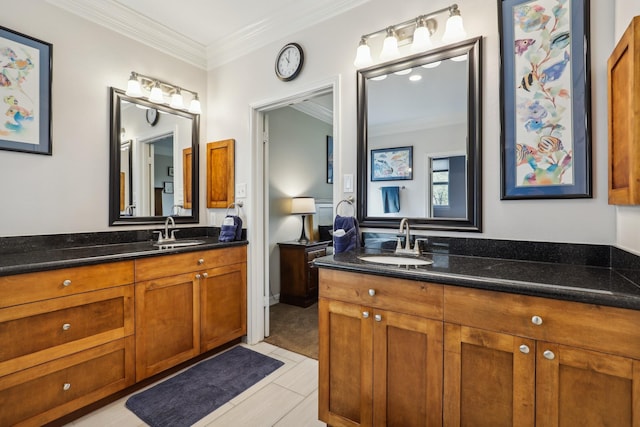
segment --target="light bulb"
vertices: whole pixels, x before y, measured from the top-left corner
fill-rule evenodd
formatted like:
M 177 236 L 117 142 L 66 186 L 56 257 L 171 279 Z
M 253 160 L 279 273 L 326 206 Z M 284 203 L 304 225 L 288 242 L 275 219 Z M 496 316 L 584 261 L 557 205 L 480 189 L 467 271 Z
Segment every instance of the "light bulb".
M 364 68 L 369 66 L 373 64 L 373 61 L 371 55 L 370 48 L 367 43 L 363 37 L 360 42 L 360 43 L 357 49 L 356 57 L 354 61 L 354 66 L 357 68 Z

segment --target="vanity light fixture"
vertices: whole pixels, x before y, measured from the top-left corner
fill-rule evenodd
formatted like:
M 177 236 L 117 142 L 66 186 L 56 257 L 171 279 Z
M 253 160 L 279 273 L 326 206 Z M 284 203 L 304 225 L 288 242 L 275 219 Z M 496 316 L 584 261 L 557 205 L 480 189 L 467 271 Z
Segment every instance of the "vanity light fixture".
M 374 64 L 368 43 L 369 39 L 382 35 L 386 35 L 380 55 L 380 59 L 385 62 L 400 57 L 398 46 L 411 43 L 411 52 L 416 53 L 426 51 L 432 47 L 431 36 L 436 32 L 438 25 L 435 16 L 449 11 L 449 17 L 446 23 L 445 32 L 441 40 L 446 43 L 451 43 L 463 40 L 467 35 L 464 29 L 461 15 L 457 3 L 452 5 L 401 23 L 361 36 L 354 63 L 356 68 L 364 68 Z
M 128 81 L 126 95 L 137 98 L 145 96 L 146 90 L 148 100 L 155 103 L 161 104 L 165 104 L 165 96 L 170 97 L 170 107 L 178 109 L 185 109 L 194 114 L 201 114 L 201 106 L 197 92 L 192 91 L 155 78 L 140 74 L 133 70 Z M 190 93 L 192 98 L 188 108 L 185 107 L 183 95 L 184 92 Z

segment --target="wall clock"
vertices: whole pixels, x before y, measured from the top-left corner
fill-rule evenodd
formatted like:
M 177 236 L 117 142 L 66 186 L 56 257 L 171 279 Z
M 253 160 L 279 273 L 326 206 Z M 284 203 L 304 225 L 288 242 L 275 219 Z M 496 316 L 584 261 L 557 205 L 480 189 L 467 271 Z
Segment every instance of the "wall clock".
M 155 126 L 158 121 L 159 117 L 158 110 L 153 108 L 150 108 L 146 110 L 146 119 L 150 126 Z
M 297 77 L 301 70 L 304 62 L 304 54 L 301 46 L 296 43 L 288 43 L 279 52 L 276 58 L 275 69 L 276 76 L 283 81 L 290 81 Z

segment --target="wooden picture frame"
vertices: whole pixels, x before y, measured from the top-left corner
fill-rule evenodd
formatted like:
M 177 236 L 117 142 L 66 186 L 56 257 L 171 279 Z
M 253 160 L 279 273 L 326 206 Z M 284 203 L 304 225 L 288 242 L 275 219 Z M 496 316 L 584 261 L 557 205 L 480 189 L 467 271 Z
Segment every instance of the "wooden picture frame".
M 499 11 L 501 62 L 501 199 L 592 198 L 590 112 L 589 0 L 498 0 Z
M 52 44 L 31 37 L 0 26 L 0 87 L 0 115 L 4 118 L 0 123 L 0 150 L 4 150 L 37 154 L 52 155 L 51 124 Z

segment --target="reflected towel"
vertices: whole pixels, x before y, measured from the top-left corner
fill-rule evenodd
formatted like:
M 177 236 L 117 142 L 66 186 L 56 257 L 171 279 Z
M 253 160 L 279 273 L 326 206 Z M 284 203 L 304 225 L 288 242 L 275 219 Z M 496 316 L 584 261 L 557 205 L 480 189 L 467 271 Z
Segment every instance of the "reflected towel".
M 397 186 L 389 186 L 385 187 L 381 187 L 383 208 L 384 213 L 396 213 L 400 211 L 400 194 L 399 196 L 400 188 Z
M 334 232 L 333 236 L 334 246 L 334 253 L 340 253 L 355 249 L 360 245 L 360 239 L 359 226 L 356 218 L 352 217 L 343 217 L 337 214 L 334 221 Z M 337 231 L 341 229 L 341 233 Z

